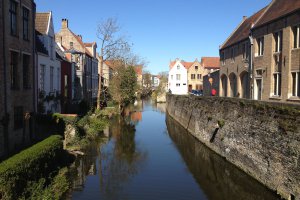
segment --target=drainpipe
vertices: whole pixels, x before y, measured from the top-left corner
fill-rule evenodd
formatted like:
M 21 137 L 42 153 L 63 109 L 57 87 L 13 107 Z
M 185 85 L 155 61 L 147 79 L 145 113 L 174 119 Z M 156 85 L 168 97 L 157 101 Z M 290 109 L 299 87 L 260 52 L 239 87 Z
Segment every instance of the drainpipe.
M 254 91 L 253 82 L 253 52 L 254 54 L 253 49 L 253 43 L 252 30 L 250 30 L 249 41 L 250 39 L 250 48 L 249 63 L 249 77 L 250 89 L 249 87 L 250 91 L 250 99 L 254 99 L 253 96 L 254 92 L 253 89 Z

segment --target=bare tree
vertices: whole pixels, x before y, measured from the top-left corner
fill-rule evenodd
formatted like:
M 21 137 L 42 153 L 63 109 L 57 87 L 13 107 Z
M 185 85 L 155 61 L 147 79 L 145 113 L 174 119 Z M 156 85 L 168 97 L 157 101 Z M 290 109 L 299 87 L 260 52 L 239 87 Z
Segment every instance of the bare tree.
M 100 73 L 97 98 L 97 109 L 100 109 L 101 96 L 102 90 L 103 64 L 106 60 L 113 59 L 120 59 L 124 56 L 123 55 L 130 51 L 130 46 L 125 37 L 121 35 L 120 34 L 120 27 L 118 24 L 117 19 L 113 18 L 108 18 L 98 24 L 97 35 L 97 36 L 100 41 L 100 51 L 99 55 L 100 69 Z

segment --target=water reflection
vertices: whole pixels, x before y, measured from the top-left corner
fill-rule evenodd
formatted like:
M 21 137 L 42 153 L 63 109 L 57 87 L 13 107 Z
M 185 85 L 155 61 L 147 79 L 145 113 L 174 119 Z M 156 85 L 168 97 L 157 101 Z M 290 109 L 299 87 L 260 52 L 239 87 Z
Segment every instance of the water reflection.
M 225 159 L 219 156 L 210 150 L 198 141 L 192 136 L 181 126 L 175 121 L 167 115 L 166 120 L 168 131 L 171 138 L 177 147 L 189 170 L 193 175 L 199 185 L 208 198 L 212 200 L 231 199 L 256 200 L 261 199 L 268 200 L 281 199 L 269 190 L 225 160 Z

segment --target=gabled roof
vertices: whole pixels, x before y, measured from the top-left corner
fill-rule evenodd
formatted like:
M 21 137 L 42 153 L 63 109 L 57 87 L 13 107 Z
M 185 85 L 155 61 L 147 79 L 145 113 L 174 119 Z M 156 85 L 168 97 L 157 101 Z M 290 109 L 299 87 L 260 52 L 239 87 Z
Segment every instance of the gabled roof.
M 49 12 L 45 12 L 47 13 L 36 13 L 35 22 L 35 27 L 36 31 L 40 34 L 47 34 L 48 27 L 49 25 L 50 14 L 52 13 Z
M 97 43 L 95 42 L 91 42 L 93 43 L 85 43 L 83 44 L 87 47 L 91 47 Z
M 182 61 L 179 62 L 187 69 L 188 69 L 196 62 L 187 62 L 182 60 Z M 178 59 L 174 61 L 170 61 L 169 68 L 172 69 L 178 60 Z
M 220 67 L 220 58 L 218 57 L 202 57 L 201 60 L 201 64 L 204 68 L 215 69 L 219 69 Z
M 279 18 L 290 14 L 298 10 L 300 10 L 300 1 L 298 0 L 273 0 L 266 11 L 263 15 L 255 25 L 254 28 L 257 27 L 261 26 Z
M 264 13 L 267 8 L 268 7 L 265 7 L 250 17 L 242 21 L 242 22 L 234 31 L 224 43 L 220 48 L 221 49 L 223 49 L 237 43 L 246 39 L 249 37 L 250 31 L 252 27 L 257 21 Z
M 138 66 L 134 66 L 134 69 L 137 75 L 142 75 L 142 66 L 140 65 L 136 65 Z

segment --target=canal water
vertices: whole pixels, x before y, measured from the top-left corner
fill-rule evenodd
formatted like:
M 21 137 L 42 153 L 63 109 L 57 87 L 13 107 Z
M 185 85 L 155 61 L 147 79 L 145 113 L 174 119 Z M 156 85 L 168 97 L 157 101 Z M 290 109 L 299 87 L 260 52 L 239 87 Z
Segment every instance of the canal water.
M 125 119 L 117 118 L 113 120 L 108 130 L 104 131 L 108 138 L 95 141 L 86 152 L 86 156 L 80 157 L 76 160 L 73 166 L 74 179 L 73 184 L 73 190 L 68 199 L 79 200 L 93 200 L 97 199 L 110 200 L 187 200 L 192 200 L 196 199 L 203 200 L 237 200 L 256 200 L 263 199 L 268 200 L 279 199 L 279 197 L 275 194 L 210 150 L 194 138 L 176 122 L 165 114 L 165 104 L 152 104 L 150 101 L 142 102 L 127 111 L 127 116 Z

